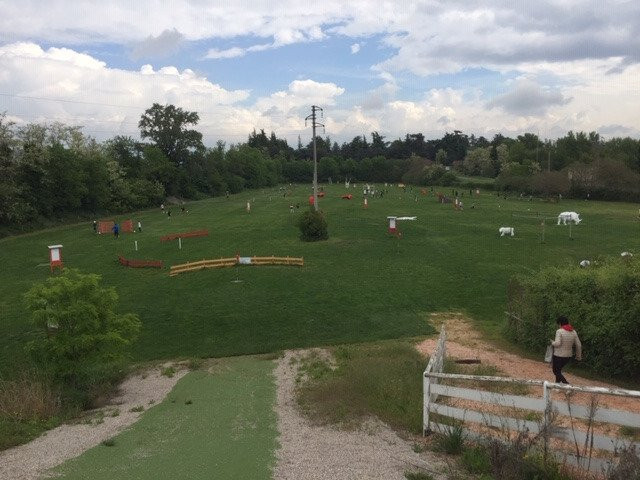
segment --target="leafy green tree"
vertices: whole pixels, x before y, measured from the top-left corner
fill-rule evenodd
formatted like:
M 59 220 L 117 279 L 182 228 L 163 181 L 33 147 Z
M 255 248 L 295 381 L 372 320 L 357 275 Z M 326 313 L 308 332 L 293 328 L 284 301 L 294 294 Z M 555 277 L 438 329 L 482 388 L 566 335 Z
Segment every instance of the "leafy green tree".
M 86 178 L 82 168 L 80 155 L 58 143 L 48 147 L 48 161 L 45 168 L 45 173 L 48 189 L 45 193 L 49 211 L 54 215 L 63 212 L 74 212 L 79 210 L 82 200 L 87 195 Z
M 175 165 L 180 166 L 185 162 L 190 152 L 199 149 L 203 149 L 201 132 L 187 128 L 199 122 L 199 115 L 195 112 L 189 112 L 173 105 L 162 105 L 154 103 L 152 107 L 146 110 L 139 122 L 142 138 L 150 138 Z
M 570 188 L 570 183 L 566 172 L 540 172 L 532 177 L 530 181 L 531 190 L 536 193 L 538 193 L 548 197 L 560 195 L 566 196 Z
M 329 156 L 321 158 L 318 164 L 318 176 L 320 181 L 326 181 L 330 178 L 336 181 L 338 178 L 339 172 L 338 167 L 338 163 L 334 157 Z
M 127 350 L 139 333 L 142 324 L 134 313 L 121 315 L 114 313 L 118 297 L 114 289 L 100 286 L 100 276 L 95 274 L 83 274 L 75 270 L 65 269 L 62 275 L 49 278 L 45 283 L 36 284 L 24 295 L 31 314 L 31 321 L 38 333 L 36 339 L 27 344 L 27 350 L 41 370 L 48 374 L 53 381 L 63 387 L 68 395 L 85 404 L 100 387 L 118 377 L 126 364 Z
M 127 136 L 118 136 L 106 141 L 104 145 L 107 153 L 111 159 L 116 160 L 121 166 L 125 174 L 129 179 L 140 175 L 142 159 L 142 153 L 143 145 L 132 138 Z
M 16 150 L 18 146 L 18 142 L 14 135 L 13 128 L 14 124 L 5 120 L 5 113 L 0 114 L 0 225 L 4 224 L 17 223 L 25 220 L 29 215 L 30 206 L 22 198 L 22 189 L 18 183 L 17 178 Z
M 468 151 L 464 161 L 463 168 L 466 174 L 479 176 L 490 177 L 495 175 L 494 165 L 490 153 L 490 148 L 477 147 Z

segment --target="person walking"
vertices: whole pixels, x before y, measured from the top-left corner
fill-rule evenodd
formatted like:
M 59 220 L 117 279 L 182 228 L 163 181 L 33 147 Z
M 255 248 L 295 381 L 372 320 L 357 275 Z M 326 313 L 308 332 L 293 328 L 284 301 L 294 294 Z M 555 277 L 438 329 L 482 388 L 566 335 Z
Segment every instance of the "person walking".
M 114 233 L 114 238 L 117 239 L 119 238 L 119 225 L 118 223 L 114 223 L 114 226 L 112 227 L 113 235 Z
M 573 356 L 574 345 L 575 347 L 575 357 L 577 361 L 581 361 L 582 357 L 582 346 L 580 340 L 576 331 L 569 323 L 568 319 L 564 316 L 559 316 L 556 321 L 559 327 L 556 332 L 555 339 L 550 342 L 553 349 L 552 362 L 552 370 L 555 376 L 555 382 L 567 384 L 569 383 L 563 375 L 562 370 L 567 364 Z

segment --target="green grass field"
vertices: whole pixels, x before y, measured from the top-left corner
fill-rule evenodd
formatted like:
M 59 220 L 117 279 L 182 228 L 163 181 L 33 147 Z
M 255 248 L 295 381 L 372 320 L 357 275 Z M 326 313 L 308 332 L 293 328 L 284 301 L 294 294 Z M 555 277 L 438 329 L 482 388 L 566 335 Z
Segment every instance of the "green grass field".
M 568 265 L 605 255 L 618 255 L 624 250 L 637 251 L 640 234 L 636 205 L 630 204 L 562 200 L 561 204 L 500 198 L 490 192 L 470 199 L 466 190 L 463 211 L 437 203 L 433 195 L 423 196 L 415 189 L 405 192 L 393 186 L 385 197 L 369 199 L 369 209 L 362 209 L 361 188 L 351 189 L 353 200 L 340 200 L 344 185 L 326 186 L 327 196 L 320 202 L 328 217 L 330 240 L 311 244 L 300 242 L 295 222 L 298 212 L 290 214 L 290 203 L 306 208 L 310 187 L 297 185 L 286 199 L 278 188 L 189 203 L 187 215 L 174 206 L 171 219 L 157 210 L 118 216 L 117 220 L 142 220 L 143 233 L 122 234 L 117 241 L 110 235 L 94 235 L 89 222 L 0 240 L 2 267 L 0 274 L 0 371 L 13 371 L 23 362 L 23 346 L 33 333 L 21 295 L 35 282 L 45 281 L 49 274 L 47 245 L 63 244 L 64 265 L 103 275 L 103 285 L 114 286 L 120 296 L 119 311 L 138 313 L 144 326 L 133 353 L 135 360 L 184 357 L 216 357 L 268 352 L 286 348 L 355 342 L 431 334 L 425 318 L 430 311 L 463 310 L 487 333 L 498 340 L 503 322 L 507 280 L 514 274 L 531 272 L 543 265 Z M 233 256 L 240 255 L 304 256 L 305 267 L 238 267 L 168 276 L 168 265 L 191 261 Z M 579 211 L 584 222 L 570 231 L 549 218 L 545 230 L 545 243 L 541 243 L 540 220 L 529 216 L 553 217 L 565 210 Z M 130 258 L 165 260 L 165 269 L 128 269 L 117 264 L 118 253 Z M 180 251 L 176 242 L 160 243 L 163 234 L 207 228 L 209 237 L 185 239 Z M 387 215 L 417 215 L 417 222 L 401 222 L 402 239 L 387 234 Z M 498 238 L 499 226 L 514 226 L 516 237 Z M 250 215 L 244 210 L 248 199 L 253 200 Z M 139 252 L 134 252 L 134 240 L 138 240 Z
M 89 479 L 93 480 L 121 478 L 134 479 L 184 478 L 197 479 L 223 478 L 228 479 L 270 479 L 275 460 L 276 438 L 276 417 L 272 406 L 275 401 L 275 386 L 273 374 L 274 361 L 243 357 L 219 361 L 209 372 L 199 371 L 190 373 L 181 379 L 163 402 L 144 413 L 139 421 L 113 439 L 113 445 L 98 445 L 54 470 L 62 479 L 71 480 Z

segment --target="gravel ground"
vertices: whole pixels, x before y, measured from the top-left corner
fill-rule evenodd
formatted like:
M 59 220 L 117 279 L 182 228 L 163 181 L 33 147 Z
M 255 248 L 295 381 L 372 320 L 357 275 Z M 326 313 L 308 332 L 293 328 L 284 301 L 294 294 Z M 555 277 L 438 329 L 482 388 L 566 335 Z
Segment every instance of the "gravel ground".
M 142 406 L 146 409 L 161 402 L 187 370 L 178 370 L 172 378 L 161 375 L 159 367 L 132 375 L 121 385 L 117 395 L 111 399 L 107 406 L 87 413 L 87 423 L 65 424 L 51 430 L 29 443 L 0 452 L 0 479 L 23 480 L 34 480 L 48 476 L 46 471 L 70 459 L 78 456 L 85 451 L 116 435 L 137 420 L 142 412 L 130 412 L 132 408 Z M 117 416 L 111 416 L 117 411 Z
M 308 480 L 321 479 L 325 480 L 372 479 L 405 480 L 404 473 L 408 471 L 422 471 L 431 474 L 435 480 L 443 480 L 447 478 L 448 465 L 428 452 L 414 453 L 411 443 L 400 438 L 387 426 L 378 420 L 368 420 L 359 431 L 338 430 L 329 426 L 314 426 L 302 416 L 297 407 L 295 396 L 295 380 L 298 362 L 292 363 L 292 359 L 303 355 L 305 351 L 289 351 L 280 359 L 275 372 L 277 383 L 277 411 L 280 448 L 277 452 L 277 462 L 274 474 L 275 480 Z

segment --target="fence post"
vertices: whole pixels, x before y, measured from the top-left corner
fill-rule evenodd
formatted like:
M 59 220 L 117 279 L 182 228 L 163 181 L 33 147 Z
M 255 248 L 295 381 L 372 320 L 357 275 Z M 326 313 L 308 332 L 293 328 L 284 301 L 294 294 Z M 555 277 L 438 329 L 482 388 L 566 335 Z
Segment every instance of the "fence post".
M 430 401 L 431 391 L 430 387 L 431 383 L 431 379 L 426 375 L 426 372 L 423 373 L 423 437 L 431 433 L 430 424 Z

